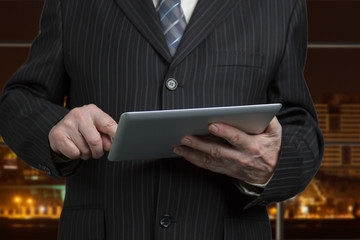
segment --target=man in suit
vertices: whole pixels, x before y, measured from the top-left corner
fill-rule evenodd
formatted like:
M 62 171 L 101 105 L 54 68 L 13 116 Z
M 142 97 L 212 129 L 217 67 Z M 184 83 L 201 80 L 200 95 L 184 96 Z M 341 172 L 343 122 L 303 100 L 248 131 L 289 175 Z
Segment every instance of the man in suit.
M 66 177 L 66 196 L 60 222 L 59 239 L 262 239 L 271 239 L 271 234 L 266 205 L 292 197 L 304 189 L 318 170 L 323 152 L 323 140 L 317 123 L 316 114 L 303 75 L 306 51 L 306 11 L 305 0 L 207 0 L 174 2 L 167 10 L 161 10 L 162 1 L 138 0 L 46 0 L 41 21 L 41 32 L 33 44 L 29 58 L 7 84 L 0 103 L 0 130 L 7 144 L 26 162 L 55 178 Z M 226 140 L 229 144 L 221 144 L 200 137 L 186 136 L 181 140 L 182 145 L 174 149 L 180 158 L 121 162 L 108 162 L 106 157 L 117 127 L 116 122 L 122 112 L 130 111 L 237 105 L 281 102 L 283 107 L 264 132 L 258 135 L 249 135 L 228 125 L 217 123 L 209 125 L 209 133 Z M 163 20 L 170 21 L 165 16 L 180 5 L 183 11 L 170 26 L 182 22 L 172 37 L 166 35 L 171 26 L 163 27 Z M 62 106 L 66 95 L 66 107 Z

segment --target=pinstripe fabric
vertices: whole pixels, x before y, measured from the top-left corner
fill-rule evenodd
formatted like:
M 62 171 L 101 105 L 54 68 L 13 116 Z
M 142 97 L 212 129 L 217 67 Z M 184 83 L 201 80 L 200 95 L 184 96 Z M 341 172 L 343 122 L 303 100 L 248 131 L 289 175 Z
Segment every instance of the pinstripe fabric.
M 271 239 L 270 227 L 265 206 L 270 202 L 283 200 L 293 196 L 304 189 L 318 169 L 323 150 L 323 140 L 317 124 L 316 115 L 303 76 L 306 48 L 306 25 L 305 0 L 200 0 L 197 5 L 174 57 L 170 56 L 157 15 L 151 1 L 135 0 L 46 0 L 41 23 L 42 32 L 34 42 L 29 59 L 10 80 L 0 101 L 0 132 L 6 142 L 23 160 L 55 177 L 61 176 L 52 161 L 47 136 L 52 126 L 72 108 L 86 104 L 94 103 L 117 120 L 122 112 L 127 111 L 248 104 L 272 102 L 281 102 L 284 107 L 277 116 L 283 127 L 283 140 L 279 163 L 272 179 L 261 195 L 257 198 L 246 196 L 237 189 L 230 178 L 198 168 L 181 159 L 170 159 L 116 163 L 106 161 L 106 156 L 98 160 L 85 161 L 66 181 L 66 197 L 60 223 L 59 239 L 134 239 L 138 240 L 165 239 L 203 240 Z M 168 77 L 176 78 L 179 84 L 175 91 L 168 91 L 164 84 Z M 161 228 L 159 222 L 165 214 L 173 220 L 169 228 Z M 67 109 L 61 107 L 65 94 L 68 98 Z

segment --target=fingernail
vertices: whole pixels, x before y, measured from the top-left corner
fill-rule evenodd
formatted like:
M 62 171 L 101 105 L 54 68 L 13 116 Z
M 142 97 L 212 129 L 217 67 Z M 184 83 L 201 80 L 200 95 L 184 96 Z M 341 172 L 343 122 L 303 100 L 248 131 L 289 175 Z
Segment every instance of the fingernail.
M 191 145 L 191 140 L 189 138 L 185 138 L 183 139 L 182 139 L 181 143 L 184 145 Z
M 211 124 L 209 128 L 209 129 L 211 132 L 215 132 L 215 134 L 218 130 L 218 128 L 215 124 Z
M 175 147 L 173 150 L 175 154 L 180 155 L 182 154 L 182 152 L 180 148 L 179 147 Z

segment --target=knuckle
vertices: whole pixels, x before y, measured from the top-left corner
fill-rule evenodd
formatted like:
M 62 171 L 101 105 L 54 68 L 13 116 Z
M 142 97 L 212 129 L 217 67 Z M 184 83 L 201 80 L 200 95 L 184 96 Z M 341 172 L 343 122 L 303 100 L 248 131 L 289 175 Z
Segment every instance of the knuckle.
M 90 156 L 91 154 L 91 150 L 88 148 L 84 148 L 86 149 L 82 149 L 81 154 L 83 156 Z
M 80 152 L 75 149 L 73 150 L 68 153 L 68 157 L 71 159 L 76 159 L 80 158 L 80 154 L 81 156 Z
M 80 158 L 80 154 L 81 154 L 79 149 L 77 148 L 70 147 L 65 145 L 64 145 L 60 146 L 58 153 L 70 159 L 76 159 Z
M 112 128 L 117 124 L 114 120 L 110 119 L 108 119 L 107 121 L 106 119 L 105 126 L 107 128 Z
M 78 107 L 73 109 L 69 112 L 68 116 L 69 115 L 70 116 L 71 115 L 76 116 L 74 117 L 81 116 L 83 111 L 82 112 L 82 108 Z
M 63 125 L 67 127 L 71 127 L 76 125 L 76 123 L 80 123 L 85 122 L 85 117 L 83 111 L 79 108 L 75 108 L 69 112 L 65 117 L 62 122 Z
M 235 145 L 240 143 L 241 139 L 241 138 L 240 134 L 236 134 L 231 137 L 229 139 L 230 144 Z
M 73 123 L 73 118 L 70 116 L 68 116 L 64 118 L 60 125 L 65 127 L 66 128 L 72 128 L 74 121 Z
M 242 158 L 241 164 L 243 168 L 248 170 L 253 168 L 253 162 L 252 160 L 248 158 L 244 158 L 243 160 Z
M 98 110 L 98 107 L 94 104 L 87 104 L 89 105 L 85 105 L 84 108 L 88 110 L 93 111 Z
M 75 108 L 70 111 L 69 115 L 71 119 L 76 119 L 78 121 L 86 122 L 84 121 L 88 118 L 89 108 L 88 110 L 87 106 L 82 106 L 84 107 L 79 107 Z
M 55 132 L 56 133 L 51 136 L 49 136 L 49 140 L 50 146 L 54 151 L 56 149 L 60 151 L 68 144 L 65 143 L 69 140 L 68 139 L 64 134 Z
M 205 155 L 202 160 L 203 160 L 203 163 L 204 167 L 208 169 L 210 166 L 213 160 L 211 156 L 209 155 Z
M 102 141 L 101 137 L 92 137 L 87 140 L 87 141 L 90 147 L 95 147 L 101 145 L 102 145 Z
M 64 137 L 63 131 L 59 130 L 61 129 L 57 127 L 55 127 L 50 131 L 49 136 L 50 138 L 54 140 L 62 140 Z
M 100 152 L 94 152 L 93 154 L 93 158 L 96 159 L 101 158 L 104 154 L 104 152 L 102 151 L 98 151 Z
M 91 158 L 92 154 L 91 149 L 89 147 L 85 147 L 82 149 L 81 150 L 79 157 L 84 160 L 87 160 Z
M 210 155 L 213 157 L 217 158 L 221 156 L 221 148 L 217 146 L 210 149 Z
M 89 160 L 91 156 L 92 155 L 88 155 L 82 154 L 78 157 L 81 158 L 83 160 Z
M 258 146 L 254 144 L 252 144 L 246 147 L 246 149 L 247 153 L 251 155 L 256 155 L 254 156 L 260 155 L 260 151 L 261 152 Z

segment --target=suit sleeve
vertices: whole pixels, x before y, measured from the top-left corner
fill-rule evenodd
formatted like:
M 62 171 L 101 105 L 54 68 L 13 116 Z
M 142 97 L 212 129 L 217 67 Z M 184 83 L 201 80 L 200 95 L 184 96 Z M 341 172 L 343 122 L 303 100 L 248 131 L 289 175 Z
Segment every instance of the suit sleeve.
M 57 179 L 61 176 L 52 159 L 48 138 L 48 133 L 55 124 L 67 114 L 69 110 L 63 107 L 64 97 L 67 93 L 69 83 L 63 62 L 61 5 L 59 1 L 55 0 L 46 0 L 41 19 L 41 32 L 34 41 L 28 58 L 24 65 L 17 71 L 7 84 L 1 97 L 0 102 L 0 132 L 8 146 L 23 160 L 30 165 L 43 171 L 49 175 Z
M 319 128 L 316 114 L 303 74 L 306 56 L 307 42 L 307 21 L 305 0 L 298 0 L 295 5 L 288 24 L 286 44 L 284 50 L 283 56 L 271 86 L 268 92 L 268 102 L 281 102 L 283 107 L 277 117 L 282 126 L 282 145 L 279 160 L 272 179 L 260 195 L 247 205 L 246 208 L 259 204 L 264 206 L 272 202 L 282 201 L 290 198 L 294 196 L 305 189 L 315 175 L 320 165 L 324 149 L 324 143 L 322 134 Z

